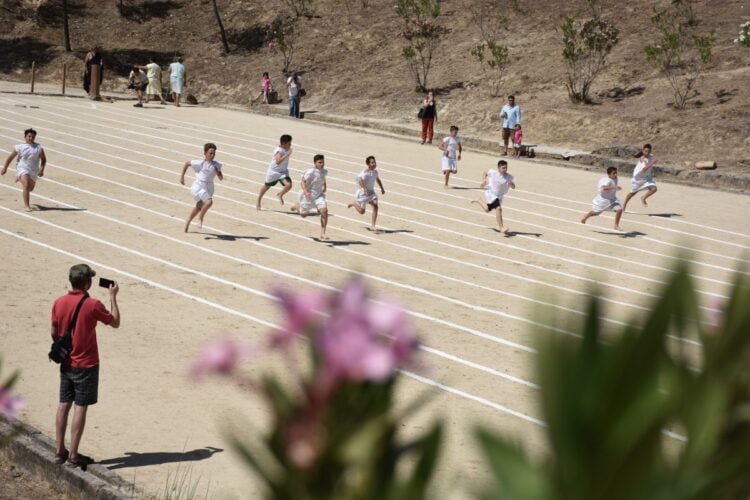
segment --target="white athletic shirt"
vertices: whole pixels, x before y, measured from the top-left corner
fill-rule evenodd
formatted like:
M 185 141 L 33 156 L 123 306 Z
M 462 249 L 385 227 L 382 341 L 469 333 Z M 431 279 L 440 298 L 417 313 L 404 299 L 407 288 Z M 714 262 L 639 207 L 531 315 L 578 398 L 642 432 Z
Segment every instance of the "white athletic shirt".
M 212 183 L 217 171 L 221 170 L 222 164 L 216 161 L 198 160 L 191 160 L 191 166 L 196 174 L 196 181 L 207 183 Z
M 645 174 L 643 171 L 646 167 L 654 158 L 650 154 L 646 156 L 642 156 L 638 161 L 634 169 L 633 175 L 633 179 L 642 180 L 646 179 L 650 179 L 654 176 L 652 174 L 653 169 L 649 169 Z
M 602 198 L 611 202 L 614 202 L 616 199 L 617 189 L 604 189 L 605 187 L 612 186 L 617 186 L 617 181 L 608 177 L 603 177 L 598 183 L 598 196 Z
M 447 152 L 447 157 L 450 159 L 457 159 L 457 155 L 458 147 L 461 142 L 460 137 L 456 136 L 457 137 L 450 136 L 443 138 L 443 144 Z
M 15 150 L 17 154 L 17 170 L 30 170 L 36 172 L 38 171 L 40 164 L 40 158 L 43 148 L 37 143 L 30 144 L 26 143 L 15 145 Z
M 374 192 L 375 184 L 378 177 L 378 171 L 367 168 L 360 173 L 357 177 L 358 185 L 360 180 L 364 184 L 366 192 Z
M 272 159 L 269 165 L 268 170 L 270 172 L 283 173 L 287 173 L 288 169 L 289 157 L 286 158 L 279 164 L 276 163 L 276 155 L 279 154 L 283 156 L 287 153 L 287 149 L 280 147 L 282 146 L 277 146 L 274 150 L 272 154 Z
M 492 198 L 502 199 L 504 195 L 508 192 L 510 185 L 514 180 L 514 177 L 510 174 L 503 174 L 495 170 L 488 170 L 488 177 L 487 190 Z
M 310 192 L 313 199 L 319 197 L 323 192 L 323 188 L 328 171 L 324 168 L 319 170 L 319 169 L 313 167 L 305 171 L 303 175 L 303 180 L 304 180 L 308 191 Z

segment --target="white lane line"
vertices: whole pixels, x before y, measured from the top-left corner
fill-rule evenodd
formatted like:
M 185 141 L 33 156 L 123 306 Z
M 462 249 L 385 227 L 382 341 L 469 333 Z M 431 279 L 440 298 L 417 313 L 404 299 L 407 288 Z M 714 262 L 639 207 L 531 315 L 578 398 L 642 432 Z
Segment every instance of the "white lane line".
M 13 232 L 0 227 L 0 233 L 72 258 L 78 261 L 85 261 L 100 269 L 106 269 L 112 272 L 159 289 L 194 301 L 232 315 L 255 322 L 278 331 L 279 326 L 248 314 L 182 291 L 104 263 L 72 252 L 67 251 Z M 406 370 L 401 370 L 404 374 L 418 381 L 456 395 L 468 400 L 477 402 L 483 405 L 532 423 L 538 420 L 522 413 L 486 399 L 446 385 L 431 379 Z
M 270 142 L 274 145 L 275 138 L 244 133 L 238 133 L 233 130 L 229 130 L 216 127 L 212 127 L 201 123 L 202 130 L 209 130 L 218 131 L 222 136 L 246 142 L 266 145 Z M 158 124 L 171 123 L 181 128 L 195 132 L 195 130 L 185 126 L 185 123 L 171 118 L 161 117 L 159 121 L 154 120 L 150 120 L 142 115 L 133 113 L 133 116 L 138 116 L 139 120 Z M 392 165 L 398 168 L 398 173 L 407 176 L 409 174 L 404 174 L 404 170 L 409 170 L 417 172 L 419 174 L 410 177 L 424 181 L 422 170 L 406 165 L 383 161 L 382 165 Z M 703 229 L 720 231 L 730 234 L 746 237 L 750 237 L 750 235 L 684 221 L 667 219 L 668 222 L 673 222 L 690 224 Z M 583 205 L 588 205 L 577 200 L 571 200 L 538 193 L 532 193 L 536 196 L 550 198 Z M 332 153 L 342 157 L 357 158 L 356 156 L 346 154 L 336 151 L 321 149 L 316 147 L 314 152 Z M 101 112 L 118 116 L 118 120 L 104 118 L 105 120 L 115 122 L 121 124 L 121 115 L 113 111 L 105 110 L 101 110 Z M 693 238 L 704 238 L 700 235 L 695 235 L 695 233 L 687 233 L 676 230 L 671 230 Z M 77 103 L 63 103 L 63 108 L 67 104 L 81 110 Z M 340 161 L 344 161 L 358 165 L 361 163 L 341 158 Z M 294 147 L 299 147 L 313 150 L 311 146 L 306 146 L 299 144 Z M 566 219 L 557 219 L 563 222 L 570 223 L 575 223 Z M 436 184 L 440 181 L 429 179 L 427 180 Z M 262 140 L 247 139 L 244 137 L 251 137 Z M 552 205 L 556 208 L 567 209 L 556 205 Z M 134 110 L 125 110 L 131 114 Z M 654 240 L 659 243 L 663 243 L 658 240 Z M 525 194 L 526 191 L 519 190 Z M 179 135 L 176 132 L 172 135 Z M 528 200 L 523 200 L 532 203 L 534 203 Z M 236 134 L 240 134 L 239 138 Z M 661 228 L 662 226 L 654 226 Z
M 500 256 L 492 256 L 493 259 L 505 261 L 512 264 L 525 266 L 592 284 L 619 289 L 636 294 L 653 298 L 657 295 L 638 290 L 573 274 L 547 268 Z M 435 245 L 440 245 L 459 250 L 464 253 L 469 253 L 486 258 L 488 253 L 464 247 L 408 233 L 403 233 L 409 238 L 427 241 Z M 109 169 L 124 172 L 130 175 L 138 175 L 151 179 L 151 176 L 144 176 L 128 170 L 115 167 L 97 161 L 71 154 L 66 151 L 53 149 L 47 146 L 47 150 L 55 151 L 63 155 L 68 156 Z M 69 143 L 52 138 L 48 138 L 48 140 L 73 148 L 89 152 L 99 156 L 103 155 L 110 156 L 118 160 L 142 166 L 142 164 L 129 159 L 95 151 L 78 145 Z M 254 208 L 252 205 L 224 196 L 215 195 L 215 198 L 227 200 L 235 203 Z M 249 193 L 229 185 L 222 186 L 223 190 L 235 191 L 245 195 Z M 362 221 L 337 214 L 338 219 L 351 221 L 359 226 Z M 153 166 L 149 166 L 150 171 L 159 170 L 174 175 L 176 174 L 170 170 Z M 698 292 L 721 298 L 727 298 L 722 295 L 698 290 Z M 392 216 L 389 217 L 406 222 L 415 222 L 400 218 Z M 367 237 L 357 233 L 353 233 L 343 230 L 359 237 Z M 275 216 L 284 216 L 273 212 L 265 212 L 271 213 Z M 515 275 L 516 279 L 524 280 L 525 278 Z M 545 283 L 546 286 L 558 288 L 554 285 Z M 294 236 L 299 237 L 297 233 L 287 233 Z M 253 224 L 259 224 L 252 221 L 247 221 Z M 0 137 L 10 137 L 1 135 Z
M 529 249 L 469 235 L 456 231 L 440 228 L 439 230 L 443 232 L 501 247 L 507 246 L 526 253 L 537 254 L 548 258 L 560 260 L 572 264 L 587 267 L 601 271 L 608 275 L 614 273 L 630 279 L 634 278 L 662 285 L 666 284 L 665 281 L 640 275 L 634 276 L 632 272 L 615 270 L 610 267 L 599 266 L 581 261 L 570 259 L 535 251 Z M 625 291 L 647 295 L 653 298 L 657 295 L 637 291 L 629 287 L 582 277 L 576 274 L 550 269 L 540 265 L 536 265 L 517 260 L 499 256 L 494 256 L 495 259 L 502 260 L 513 264 L 525 266 L 541 271 L 560 275 L 570 278 L 577 279 L 600 285 L 604 285 Z M 119 160 L 143 166 L 138 162 L 106 153 L 98 152 L 77 145 L 64 142 L 54 138 L 48 140 L 101 155 L 111 156 Z M 433 229 L 436 227 L 431 224 L 420 223 L 412 219 L 405 219 L 384 213 L 384 217 L 395 219 L 405 223 Z M 727 298 L 721 294 L 697 289 L 698 293 L 718 298 Z M 473 253 L 477 255 L 486 256 L 486 253 L 476 251 L 461 247 L 461 251 Z M 131 152 L 126 148 L 100 142 L 89 138 L 89 141 L 125 150 Z M 430 216 L 436 215 L 418 209 L 406 208 L 410 210 Z M 408 238 L 425 239 L 415 234 L 405 233 L 404 236 Z M 63 132 L 57 133 L 81 139 L 87 138 Z M 343 216 L 338 216 L 344 220 L 349 220 L 358 224 L 360 222 Z M 239 189 L 228 186 L 223 189 L 239 191 L 245 193 Z M 483 228 L 486 226 L 470 223 L 463 223 Z M 239 180 L 256 184 L 256 182 L 241 178 Z M 446 246 L 455 246 L 444 242 L 438 242 Z M 244 158 L 253 161 L 259 161 L 251 158 Z M 222 199 L 218 194 L 215 198 Z M 330 201 L 343 206 L 344 204 Z M 428 240 L 437 243 L 437 240 Z M 727 287 L 730 283 L 724 283 Z M 573 251 L 577 250 L 569 247 Z

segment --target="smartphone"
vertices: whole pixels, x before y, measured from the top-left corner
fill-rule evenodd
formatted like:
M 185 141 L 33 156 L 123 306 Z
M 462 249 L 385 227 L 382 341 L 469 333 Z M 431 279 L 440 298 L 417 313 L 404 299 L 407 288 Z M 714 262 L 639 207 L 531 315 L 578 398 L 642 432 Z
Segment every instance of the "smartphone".
M 103 278 L 99 278 L 99 286 L 108 289 L 116 283 L 112 280 L 107 279 Z

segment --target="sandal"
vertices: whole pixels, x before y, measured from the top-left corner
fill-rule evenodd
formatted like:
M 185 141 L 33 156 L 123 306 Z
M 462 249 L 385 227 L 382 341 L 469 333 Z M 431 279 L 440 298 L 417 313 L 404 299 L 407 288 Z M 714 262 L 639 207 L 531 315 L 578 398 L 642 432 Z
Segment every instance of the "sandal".
M 94 459 L 88 456 L 79 453 L 76 457 L 72 457 L 67 460 L 68 464 L 74 467 L 80 467 L 84 470 L 90 464 L 94 463 Z
M 66 462 L 68 458 L 69 454 L 69 451 L 65 448 L 62 453 L 56 453 L 54 458 L 54 462 L 56 465 L 60 465 Z

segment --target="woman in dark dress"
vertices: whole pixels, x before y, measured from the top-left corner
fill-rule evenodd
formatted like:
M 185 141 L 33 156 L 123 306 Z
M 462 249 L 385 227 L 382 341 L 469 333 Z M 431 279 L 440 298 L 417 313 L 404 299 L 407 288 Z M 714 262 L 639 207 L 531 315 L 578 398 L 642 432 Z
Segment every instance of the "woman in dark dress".
M 434 124 L 437 120 L 436 104 L 434 99 L 433 92 L 429 91 L 423 101 L 422 106 L 423 110 L 422 117 L 422 122 L 421 143 L 424 144 L 426 140 L 430 144 L 432 143 L 434 131 Z

